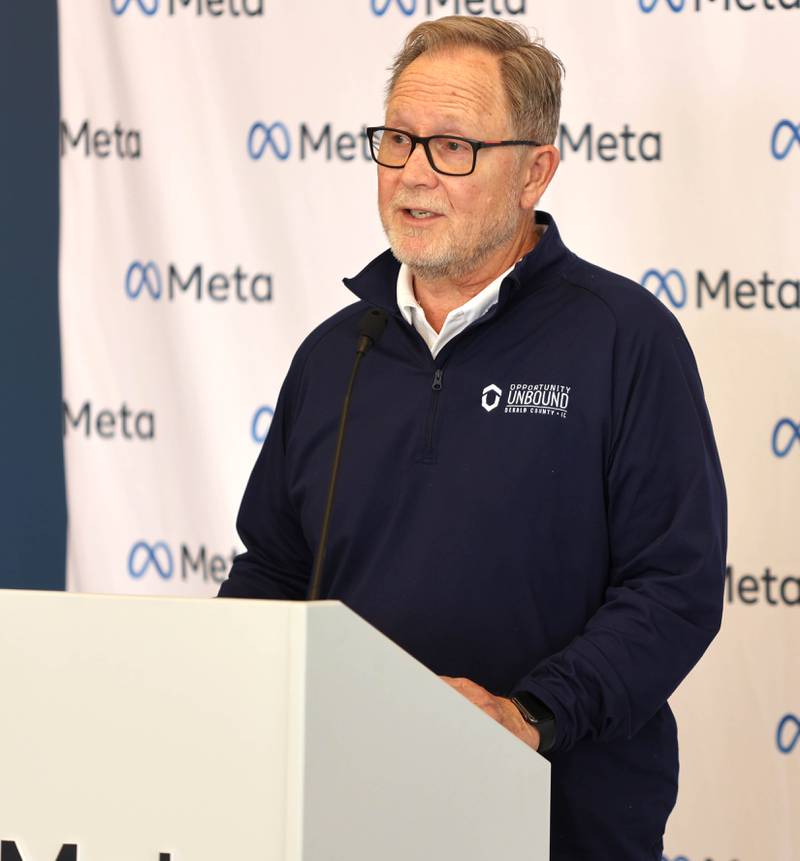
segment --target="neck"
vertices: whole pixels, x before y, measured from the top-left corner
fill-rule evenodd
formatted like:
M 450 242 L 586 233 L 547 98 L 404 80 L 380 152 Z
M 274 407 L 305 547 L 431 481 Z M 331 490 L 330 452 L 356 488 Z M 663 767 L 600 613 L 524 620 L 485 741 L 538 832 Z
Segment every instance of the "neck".
M 429 278 L 412 271 L 414 291 L 417 300 L 425 313 L 426 318 L 435 331 L 440 331 L 448 314 L 471 299 L 534 248 L 540 238 L 541 230 L 531 218 L 511 243 L 497 250 L 486 258 L 477 269 L 459 278 L 444 277 L 435 279 Z

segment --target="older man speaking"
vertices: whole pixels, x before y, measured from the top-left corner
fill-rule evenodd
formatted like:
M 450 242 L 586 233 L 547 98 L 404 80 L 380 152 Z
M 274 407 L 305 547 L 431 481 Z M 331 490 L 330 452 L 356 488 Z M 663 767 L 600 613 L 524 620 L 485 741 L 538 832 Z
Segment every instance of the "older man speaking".
M 223 596 L 304 599 L 319 538 L 342 398 L 359 322 L 370 307 L 384 310 L 389 322 L 355 386 L 328 543 L 322 594 L 346 603 L 552 762 L 551 858 L 559 861 L 660 859 L 663 829 L 676 798 L 678 769 L 676 725 L 666 700 L 704 651 L 720 626 L 725 552 L 725 495 L 720 467 L 693 354 L 675 318 L 639 285 L 583 261 L 564 246 L 552 217 L 535 209 L 557 169 L 561 63 L 522 29 L 497 19 L 451 17 L 421 24 L 410 33 L 392 69 L 384 125 L 367 129 L 377 169 L 380 216 L 391 246 L 346 284 L 359 300 L 318 327 L 299 348 L 284 384 L 271 428 L 245 491 L 237 526 L 246 547 L 220 591 Z

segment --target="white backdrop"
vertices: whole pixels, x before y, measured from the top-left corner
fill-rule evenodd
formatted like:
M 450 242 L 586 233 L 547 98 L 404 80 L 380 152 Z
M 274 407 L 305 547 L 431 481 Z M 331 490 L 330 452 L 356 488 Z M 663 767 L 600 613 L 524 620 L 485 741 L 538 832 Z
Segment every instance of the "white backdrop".
M 729 585 L 723 629 L 704 660 L 673 697 L 680 728 L 682 778 L 678 806 L 669 824 L 665 853 L 669 861 L 786 861 L 800 857 L 800 632 L 800 543 L 800 363 L 797 356 L 800 309 L 800 88 L 797 75 L 800 0 L 225 0 L 61 0 L 60 9 L 62 130 L 61 305 L 69 514 L 68 586 L 71 590 L 139 594 L 213 595 L 239 548 L 234 528 L 235 514 L 291 356 L 306 332 L 352 298 L 340 282 L 386 247 L 375 207 L 375 170 L 363 151 L 362 127 L 381 122 L 386 68 L 408 29 L 425 18 L 456 12 L 505 16 L 536 30 L 567 65 L 560 140 L 563 162 L 542 207 L 555 215 L 566 243 L 581 256 L 641 281 L 676 312 L 697 354 L 725 471 L 730 503 Z

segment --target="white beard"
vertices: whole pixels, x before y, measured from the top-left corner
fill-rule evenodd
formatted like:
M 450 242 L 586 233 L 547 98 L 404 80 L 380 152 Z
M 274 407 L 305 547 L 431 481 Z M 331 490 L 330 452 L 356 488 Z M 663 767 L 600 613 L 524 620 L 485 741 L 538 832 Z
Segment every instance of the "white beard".
M 468 232 L 461 231 L 457 236 L 440 236 L 428 248 L 411 250 L 405 248 L 404 238 L 413 239 L 426 234 L 428 228 L 422 225 L 418 228 L 412 225 L 396 226 L 381 213 L 382 225 L 395 257 L 410 268 L 413 273 L 427 280 L 460 280 L 474 271 L 495 251 L 512 240 L 519 229 L 520 220 L 527 217 L 519 208 L 519 188 L 511 182 L 500 210 L 474 224 Z M 426 207 L 416 199 L 413 206 L 422 210 Z M 439 208 L 434 205 L 430 208 L 436 212 Z

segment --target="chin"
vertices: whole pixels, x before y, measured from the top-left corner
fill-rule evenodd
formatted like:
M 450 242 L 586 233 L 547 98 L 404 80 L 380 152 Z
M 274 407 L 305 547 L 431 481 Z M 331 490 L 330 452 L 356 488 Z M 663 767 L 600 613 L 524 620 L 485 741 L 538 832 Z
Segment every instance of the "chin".
M 432 266 L 436 267 L 441 264 L 442 254 L 437 254 L 429 248 L 422 248 L 417 244 L 402 240 L 398 241 L 397 237 L 390 238 L 390 244 L 393 254 L 400 262 L 405 264 L 413 269 L 426 269 Z
M 385 231 L 394 256 L 401 262 L 413 268 L 425 268 L 438 265 L 441 260 L 450 256 L 447 252 L 440 247 L 442 243 L 434 241 L 426 232 L 424 228 L 415 228 L 404 225 L 400 227 L 393 227 Z
M 462 268 L 450 254 L 436 254 L 429 251 L 422 251 L 418 249 L 411 251 L 406 247 L 396 244 L 391 244 L 392 251 L 397 260 L 407 266 L 417 275 L 432 280 L 438 280 L 450 277 L 459 277 Z

